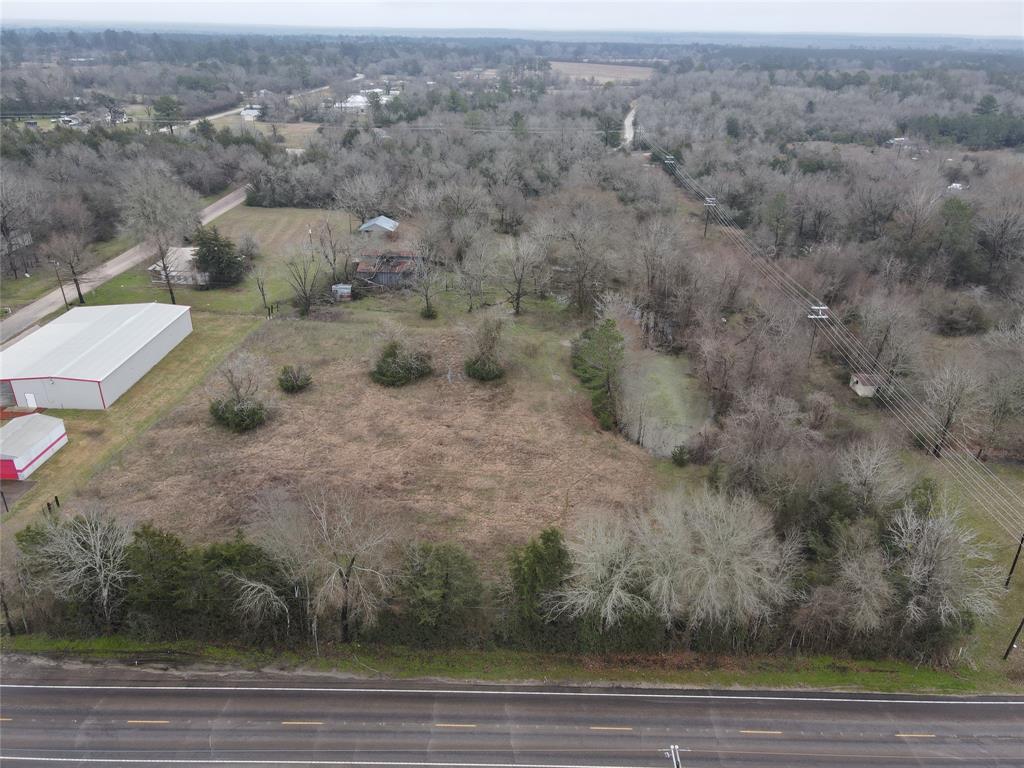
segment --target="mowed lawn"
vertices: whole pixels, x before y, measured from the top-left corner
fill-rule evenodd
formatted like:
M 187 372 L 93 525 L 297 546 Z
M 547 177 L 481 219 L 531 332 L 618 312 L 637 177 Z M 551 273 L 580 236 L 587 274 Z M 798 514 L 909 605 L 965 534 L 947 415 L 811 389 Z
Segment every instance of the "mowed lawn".
M 289 208 L 261 208 L 242 205 L 231 210 L 213 222 L 220 232 L 238 242 L 247 234 L 255 238 L 261 249 L 254 268 L 266 274 L 268 301 L 285 304 L 293 296 L 288 280 L 288 261 L 294 258 L 307 258 L 309 254 L 309 232 L 312 227 L 315 240 L 318 227 L 326 216 L 338 232 L 346 233 L 360 223 L 345 212 Z M 199 290 L 175 286 L 176 303 L 192 306 L 198 310 L 222 313 L 264 315 L 264 309 L 256 285 L 254 271 L 250 271 L 237 287 Z M 164 286 L 153 284 L 147 269 L 148 263 L 130 270 L 100 287 L 94 293 L 93 302 L 105 304 L 149 301 L 170 302 L 169 294 Z
M 442 297 L 439 321 L 421 320 L 416 299 L 391 294 L 325 310 L 316 320 L 276 319 L 268 321 L 241 346 L 262 360 L 264 397 L 273 403 L 270 422 L 251 434 L 235 435 L 210 422 L 208 387 L 199 386 L 92 480 L 89 491 L 113 511 L 139 521 L 151 520 L 192 540 L 228 537 L 248 523 L 261 492 L 278 488 L 331 486 L 355 492 L 361 504 L 392 523 L 404 538 L 453 539 L 464 544 L 495 572 L 503 566 L 505 552 L 551 525 L 569 526 L 585 515 L 604 510 L 626 512 L 656 486 L 659 461 L 614 433 L 599 430 L 590 412 L 589 400 L 569 371 L 569 341 L 579 328 L 574 315 L 550 302 L 534 302 L 507 333 L 509 373 L 503 382 L 481 385 L 462 374 L 469 326 L 475 321 L 452 296 Z M 397 390 L 376 385 L 368 377 L 383 326 L 400 322 L 409 341 L 432 351 L 435 371 L 427 380 Z M 312 389 L 289 397 L 276 390 L 275 375 L 283 364 L 303 364 L 314 374 Z
M 9 532 L 19 529 L 34 518 L 45 501 L 56 495 L 65 500 L 84 491 L 97 471 L 113 460 L 145 430 L 163 416 L 201 383 L 212 369 L 252 331 L 262 322 L 257 317 L 240 317 L 193 312 L 193 332 L 133 387 L 106 411 L 66 410 L 48 410 L 49 414 L 62 418 L 66 425 L 70 442 L 32 475 L 33 488 L 19 498 L 3 528 Z

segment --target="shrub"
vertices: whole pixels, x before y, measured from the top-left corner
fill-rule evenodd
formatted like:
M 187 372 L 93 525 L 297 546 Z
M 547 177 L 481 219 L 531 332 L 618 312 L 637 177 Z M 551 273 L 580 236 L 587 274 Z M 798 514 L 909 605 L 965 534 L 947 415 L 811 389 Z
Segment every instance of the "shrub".
M 432 371 L 429 354 L 421 351 L 407 350 L 400 341 L 390 341 L 383 348 L 371 375 L 373 381 L 384 386 L 398 387 L 417 381 L 429 375 Z
M 215 421 L 238 433 L 249 431 L 265 423 L 266 419 L 266 407 L 261 401 L 247 397 L 241 398 L 230 397 L 214 399 L 210 404 L 210 412 Z
M 616 424 L 616 393 L 624 352 L 624 340 L 613 319 L 608 319 L 582 333 L 573 343 L 571 358 L 572 370 L 591 393 L 592 410 L 603 429 L 613 429 Z
M 196 265 L 199 270 L 208 273 L 211 287 L 220 287 L 238 284 L 244 276 L 247 264 L 245 258 L 238 252 L 234 243 L 228 238 L 220 234 L 215 226 L 198 228 L 194 241 L 196 248 Z
M 481 356 L 476 356 L 466 360 L 464 366 L 466 375 L 479 381 L 492 381 L 501 378 L 504 374 L 504 370 L 500 364 L 492 358 Z
M 500 378 L 504 375 L 504 370 L 498 359 L 499 346 L 504 325 L 504 321 L 496 317 L 487 317 L 480 324 L 474 333 L 475 354 L 466 360 L 464 366 L 467 376 L 480 381 L 491 381 Z
M 690 449 L 685 444 L 680 444 L 674 448 L 671 455 L 671 459 L 674 464 L 679 467 L 686 467 L 690 462 Z
M 312 384 L 312 375 L 301 366 L 297 366 L 285 365 L 281 370 L 278 379 L 278 383 L 282 391 L 289 393 L 296 393 L 306 389 Z
M 424 306 L 420 311 L 420 316 L 424 319 L 432 320 L 438 318 L 438 313 L 436 309 L 432 306 Z
M 991 317 L 982 303 L 972 296 L 966 295 L 960 295 L 939 305 L 934 311 L 937 331 L 943 336 L 959 336 L 983 333 L 989 330 L 992 325 Z

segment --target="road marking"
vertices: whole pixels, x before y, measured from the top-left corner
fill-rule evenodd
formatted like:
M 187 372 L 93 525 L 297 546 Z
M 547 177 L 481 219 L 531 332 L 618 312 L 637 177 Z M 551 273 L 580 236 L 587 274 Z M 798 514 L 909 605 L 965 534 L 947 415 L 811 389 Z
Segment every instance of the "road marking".
M 457 723 L 434 723 L 434 727 L 445 728 L 475 728 L 478 726 L 475 724 Z
M 170 691 L 186 693 L 197 692 L 205 693 L 221 691 L 226 692 L 375 694 L 410 695 L 448 695 L 530 697 L 573 697 L 596 698 L 749 701 L 792 702 L 797 703 L 937 705 L 958 706 L 1024 706 L 1024 698 L 992 700 L 869 698 L 857 698 L 766 695 L 743 694 L 739 695 L 718 694 L 599 691 L 543 691 L 521 690 L 454 689 L 344 688 L 337 687 L 231 686 L 84 685 L 58 684 L 8 684 L 0 684 L 0 688 L 99 691 Z
M 782 735 L 783 732 L 778 730 L 761 730 L 745 729 L 741 729 L 739 732 L 746 735 Z
M 323 725 L 323 721 L 281 721 L 281 725 L 294 726 L 304 726 L 319 725 Z
M 625 726 L 590 726 L 590 730 L 599 731 L 633 731 L 633 727 Z
M 171 722 L 168 720 L 133 720 L 131 719 L 126 721 L 126 723 L 131 724 L 168 724 Z
M 934 738 L 937 736 L 934 734 L 910 733 L 896 733 L 894 736 L 904 738 Z
M 11 718 L 7 717 L 0 717 L 0 722 L 6 722 L 11 721 Z

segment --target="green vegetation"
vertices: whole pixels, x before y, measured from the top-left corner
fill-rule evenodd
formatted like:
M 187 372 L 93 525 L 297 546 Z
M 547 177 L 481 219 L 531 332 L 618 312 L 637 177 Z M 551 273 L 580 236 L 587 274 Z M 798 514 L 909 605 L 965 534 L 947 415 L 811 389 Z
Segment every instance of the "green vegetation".
M 591 393 L 592 411 L 603 429 L 613 429 L 617 422 L 617 390 L 624 353 L 624 340 L 613 319 L 607 319 L 586 330 L 574 341 L 572 349 L 572 369 L 582 383 Z
M 239 253 L 231 239 L 221 235 L 216 226 L 199 227 L 193 238 L 193 244 L 196 248 L 196 265 L 199 271 L 208 273 L 210 288 L 221 288 L 235 285 L 241 281 L 245 273 L 247 265 L 243 256 Z
M 399 387 L 415 382 L 428 376 L 432 371 L 429 354 L 422 351 L 409 349 L 401 340 L 391 340 L 385 344 L 379 355 L 375 366 L 371 373 L 373 381 L 383 386 L 394 387 Z
M 290 394 L 299 392 L 305 390 L 312 384 L 312 375 L 303 366 L 284 365 L 281 370 L 278 377 L 278 384 L 281 390 Z
M 245 432 L 250 431 L 264 424 L 267 416 L 266 407 L 262 402 L 249 398 L 230 398 L 218 398 L 211 401 L 210 406 L 210 414 L 216 422 L 236 432 Z

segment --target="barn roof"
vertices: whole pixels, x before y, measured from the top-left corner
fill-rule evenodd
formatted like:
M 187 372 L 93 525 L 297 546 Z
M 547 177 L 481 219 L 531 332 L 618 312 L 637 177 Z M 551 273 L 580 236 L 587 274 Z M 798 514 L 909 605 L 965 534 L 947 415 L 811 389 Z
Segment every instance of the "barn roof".
M 58 428 L 63 431 L 64 427 L 61 419 L 37 413 L 33 413 L 10 420 L 0 428 L 0 457 L 7 459 L 17 459 L 22 457 Z
M 854 373 L 853 376 L 861 385 L 877 387 L 882 385 L 886 382 L 884 376 L 870 373 Z
M 398 226 L 398 222 L 386 216 L 381 215 L 368 220 L 359 227 L 359 232 L 368 232 L 375 228 L 383 229 L 389 232 L 394 232 Z
M 369 254 L 360 258 L 356 270 L 357 274 L 402 273 L 413 271 L 416 267 L 416 263 L 419 257 L 415 253 L 409 252 L 401 252 L 397 253 Z
M 27 378 L 64 378 L 101 381 L 173 322 L 190 311 L 190 307 L 155 303 L 99 306 L 79 306 L 60 316 L 33 333 L 0 352 L 0 380 Z

